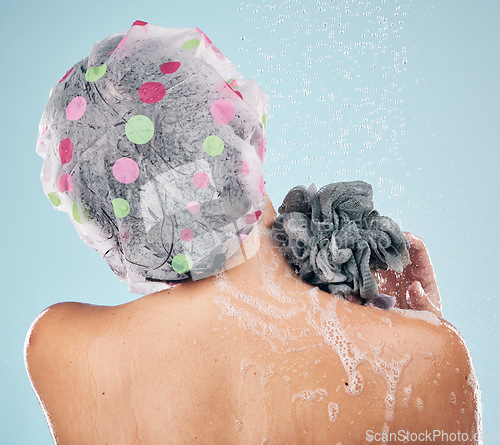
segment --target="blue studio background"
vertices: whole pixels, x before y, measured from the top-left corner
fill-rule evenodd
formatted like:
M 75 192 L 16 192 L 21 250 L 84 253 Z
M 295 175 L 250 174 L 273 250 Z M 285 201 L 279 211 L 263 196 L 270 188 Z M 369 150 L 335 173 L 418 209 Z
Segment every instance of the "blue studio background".
M 87 55 L 93 43 L 115 32 L 126 31 L 137 18 L 164 27 L 200 27 L 246 77 L 252 77 L 271 95 L 265 170 L 266 189 L 277 208 L 288 189 L 296 185 L 360 179 L 373 184 L 377 210 L 394 218 L 404 229 L 423 237 L 431 254 L 442 296 L 445 318 L 457 327 L 469 346 L 482 392 L 485 442 L 499 441 L 499 346 L 497 290 L 499 198 L 499 139 L 497 134 L 500 103 L 498 41 L 499 2 L 362 0 L 261 0 L 205 2 L 134 1 L 70 3 L 56 0 L 49 2 L 3 2 L 0 8 L 4 30 L 0 45 L 0 121 L 2 125 L 2 202 L 1 233 L 5 235 L 3 242 L 0 382 L 0 444 L 51 444 L 50 433 L 24 369 L 23 344 L 27 330 L 38 313 L 53 303 L 70 300 L 113 306 L 139 297 L 118 281 L 99 255 L 83 244 L 65 214 L 55 211 L 43 192 L 39 178 L 42 162 L 35 152 L 39 121 L 51 88 L 73 64 Z

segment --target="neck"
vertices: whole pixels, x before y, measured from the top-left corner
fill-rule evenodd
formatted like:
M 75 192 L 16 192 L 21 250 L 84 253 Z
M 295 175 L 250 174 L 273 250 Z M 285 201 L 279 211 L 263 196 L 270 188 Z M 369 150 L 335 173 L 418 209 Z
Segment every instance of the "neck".
M 291 267 L 271 238 L 271 228 L 277 216 L 276 212 L 267 194 L 266 195 L 266 207 L 261 219 L 257 226 L 253 229 L 249 236 L 242 241 L 241 247 L 237 254 L 230 259 L 226 264 L 226 270 L 225 272 L 230 280 L 235 283 L 239 281 L 247 281 L 256 275 L 263 266 L 270 265 L 277 271 L 284 274 L 286 270 L 291 268 Z
M 266 288 L 267 292 L 259 292 L 259 299 L 269 298 L 275 304 L 275 289 L 285 289 L 298 291 L 297 298 L 306 291 L 310 290 L 311 286 L 300 279 L 295 273 L 292 267 L 273 240 L 271 234 L 272 227 L 277 215 L 270 200 L 266 193 L 266 205 L 265 210 L 258 224 L 250 234 L 241 244 L 241 251 L 242 259 L 239 263 L 235 262 L 231 268 L 227 267 L 225 271 L 220 274 L 213 275 L 199 281 L 185 282 L 176 287 L 184 299 L 184 289 L 190 288 L 191 294 L 196 287 L 205 295 L 213 289 L 220 289 L 219 280 L 231 284 L 231 289 L 236 292 L 240 290 L 245 293 L 250 289 Z M 268 285 L 272 288 L 272 292 L 268 289 Z
M 236 286 L 241 283 L 244 287 L 249 282 L 257 286 L 261 285 L 263 280 L 263 271 L 267 271 L 271 272 L 274 280 L 283 280 L 296 279 L 291 266 L 281 252 L 279 248 L 272 239 L 271 234 L 271 228 L 277 216 L 276 212 L 267 194 L 265 194 L 266 204 L 264 212 L 258 224 L 242 242 L 240 248 L 236 254 L 226 261 L 224 275 Z M 179 288 L 198 286 L 214 285 L 217 278 L 216 274 L 198 281 L 188 282 L 180 284 Z M 264 272 L 266 277 L 269 275 Z
M 226 270 L 229 270 L 253 257 L 259 250 L 262 242 L 267 243 L 269 238 L 262 235 L 270 230 L 276 218 L 276 213 L 270 200 L 267 194 L 265 196 L 266 200 L 266 204 L 264 212 L 259 222 L 249 235 L 243 240 L 237 253 L 233 255 L 230 259 L 226 261 L 225 266 Z

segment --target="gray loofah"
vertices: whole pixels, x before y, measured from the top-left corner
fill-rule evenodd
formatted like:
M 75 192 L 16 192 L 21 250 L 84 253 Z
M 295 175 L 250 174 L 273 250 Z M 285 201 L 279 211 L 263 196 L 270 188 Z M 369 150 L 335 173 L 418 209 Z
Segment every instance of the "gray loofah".
M 302 279 L 326 291 L 343 298 L 348 298 L 352 294 L 360 297 L 364 304 L 388 309 L 394 306 L 395 298 L 378 293 L 377 284 L 370 269 L 375 268 L 386 270 L 390 269 L 400 273 L 409 262 L 409 243 L 397 224 L 389 217 L 380 216 L 373 206 L 373 192 L 370 185 L 361 181 L 334 183 L 322 187 L 318 192 L 313 184 L 307 189 L 302 186 L 298 186 L 289 191 L 278 211 L 280 213 L 273 225 L 273 238 Z

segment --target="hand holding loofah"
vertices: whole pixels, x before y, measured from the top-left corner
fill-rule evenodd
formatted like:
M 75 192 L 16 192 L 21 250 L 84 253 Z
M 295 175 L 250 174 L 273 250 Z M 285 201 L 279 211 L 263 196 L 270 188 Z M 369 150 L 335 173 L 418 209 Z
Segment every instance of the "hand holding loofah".
M 400 273 L 409 262 L 409 243 L 397 224 L 390 218 L 382 216 L 375 210 L 372 202 L 373 192 L 370 185 L 361 181 L 334 183 L 322 187 L 318 192 L 313 184 L 307 189 L 302 186 L 295 187 L 288 193 L 279 209 L 279 215 L 273 226 L 273 238 L 302 279 L 332 294 L 367 305 L 388 309 L 393 307 L 395 303 L 394 297 L 378 293 L 377 283 L 370 269 L 392 270 Z

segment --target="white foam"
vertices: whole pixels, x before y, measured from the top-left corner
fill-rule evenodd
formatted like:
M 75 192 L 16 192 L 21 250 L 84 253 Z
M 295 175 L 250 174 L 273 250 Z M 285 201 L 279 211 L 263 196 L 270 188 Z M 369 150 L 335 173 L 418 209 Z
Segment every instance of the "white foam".
M 240 364 L 240 371 L 239 371 L 241 379 L 242 378 L 244 378 L 249 369 L 256 365 L 254 364 L 256 363 L 249 361 L 242 361 Z
M 387 441 L 389 437 L 390 428 L 388 424 L 384 422 L 384 425 L 382 431 L 381 438 L 382 440 L 381 445 L 387 445 Z
M 264 321 L 261 317 L 253 314 L 248 311 L 237 306 L 231 303 L 228 296 L 222 295 L 215 295 L 213 298 L 214 303 L 221 309 L 223 315 L 237 319 L 241 327 L 250 331 L 269 343 L 273 351 L 277 352 L 281 352 L 281 350 L 272 340 L 279 340 L 281 344 L 287 340 L 296 340 L 297 336 L 293 334 L 288 328 L 280 328 L 273 323 Z
M 297 400 L 301 400 L 309 402 L 321 401 L 323 398 L 329 396 L 326 390 L 322 388 L 317 388 L 319 389 L 313 390 L 307 389 L 293 395 L 291 399 L 292 404 Z
M 319 288 L 317 287 L 313 287 L 307 291 L 306 295 L 308 298 L 311 304 L 311 308 L 312 312 L 320 312 L 321 310 L 318 293 L 319 295 Z
M 368 344 L 371 351 L 376 355 L 380 356 L 382 354 L 384 347 L 385 343 L 383 340 L 379 345 L 375 345 L 370 342 L 359 330 L 356 334 L 358 338 L 359 338 L 364 341 Z
M 386 412 L 385 416 L 386 420 L 393 420 L 395 404 L 395 397 L 397 386 L 401 377 L 402 372 L 405 366 L 411 361 L 411 357 L 408 353 L 400 360 L 393 359 L 389 362 L 383 360 L 379 357 L 375 357 L 375 359 L 370 362 L 372 368 L 378 373 L 379 373 L 385 377 L 387 385 L 387 392 L 385 400 L 386 402 Z
M 328 413 L 330 422 L 336 422 L 337 418 L 338 420 L 339 411 L 339 407 L 337 403 L 333 402 L 329 402 L 328 405 Z
M 222 290 L 231 295 L 235 298 L 244 302 L 250 306 L 259 310 L 263 314 L 270 316 L 276 319 L 292 319 L 299 311 L 297 307 L 293 307 L 289 309 L 283 309 L 264 301 L 247 292 L 243 292 L 236 288 L 229 280 L 226 274 L 221 273 L 216 276 L 214 281 L 217 287 Z
M 435 315 L 428 311 L 424 310 L 405 310 L 397 308 L 391 309 L 397 312 L 408 318 L 416 319 L 424 321 L 434 325 L 441 325 L 441 320 Z
M 450 395 L 450 401 L 452 405 L 456 405 L 456 396 L 454 392 L 451 392 Z
M 262 374 L 261 381 L 262 385 L 265 387 L 269 381 L 276 373 L 274 369 L 275 369 L 275 365 L 273 364 L 272 364 L 267 368 L 262 370 Z
M 417 397 L 416 400 L 416 405 L 419 411 L 419 412 L 423 412 L 424 408 L 424 404 L 422 399 L 419 397 Z
M 412 391 L 412 384 L 407 385 L 409 386 L 404 387 L 403 394 L 403 404 L 406 406 L 408 406 L 409 401 L 411 397 Z
M 336 308 L 337 300 L 333 298 L 328 301 L 326 310 L 321 311 L 319 323 L 313 318 L 313 313 L 309 313 L 306 319 L 318 332 L 338 355 L 347 373 L 349 381 L 344 389 L 350 394 L 358 394 L 362 392 L 364 381 L 363 377 L 360 372 L 356 369 L 358 365 L 366 359 L 366 354 L 355 347 L 343 330 L 336 314 Z
M 278 284 L 278 280 L 275 279 L 275 274 L 273 268 L 267 266 L 262 262 L 259 269 L 261 279 L 262 283 L 261 289 L 270 295 L 278 301 L 283 303 L 287 303 L 291 304 L 295 303 L 295 300 L 287 294 L 287 292 Z

